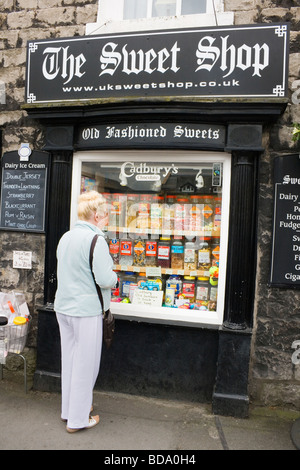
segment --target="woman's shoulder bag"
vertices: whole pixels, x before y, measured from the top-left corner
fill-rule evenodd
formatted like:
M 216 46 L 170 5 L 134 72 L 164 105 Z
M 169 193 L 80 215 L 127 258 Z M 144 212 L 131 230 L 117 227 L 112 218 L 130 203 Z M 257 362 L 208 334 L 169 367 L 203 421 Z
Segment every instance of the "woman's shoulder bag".
M 103 318 L 103 339 L 106 346 L 108 348 L 111 346 L 113 339 L 115 328 L 115 320 L 109 308 L 105 313 L 104 309 L 104 305 L 103 298 L 100 286 L 96 282 L 93 271 L 92 266 L 93 254 L 96 243 L 99 235 L 96 234 L 93 239 L 91 244 L 90 251 L 89 261 L 92 274 L 100 302 L 102 310 Z

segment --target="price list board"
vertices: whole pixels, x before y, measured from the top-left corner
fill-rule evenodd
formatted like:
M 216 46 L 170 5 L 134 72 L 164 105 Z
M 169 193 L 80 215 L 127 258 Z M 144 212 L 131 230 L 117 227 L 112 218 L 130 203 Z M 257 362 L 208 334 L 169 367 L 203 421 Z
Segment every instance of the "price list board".
M 274 158 L 274 204 L 272 253 L 270 282 L 272 286 L 291 288 L 300 288 L 300 161 L 299 154 Z
M 18 152 L 8 152 L 4 154 L 1 160 L 1 189 L 0 222 L 0 229 L 27 232 L 45 232 L 45 222 L 47 195 L 49 160 L 49 154 L 46 152 L 33 151 L 26 162 L 21 160 Z

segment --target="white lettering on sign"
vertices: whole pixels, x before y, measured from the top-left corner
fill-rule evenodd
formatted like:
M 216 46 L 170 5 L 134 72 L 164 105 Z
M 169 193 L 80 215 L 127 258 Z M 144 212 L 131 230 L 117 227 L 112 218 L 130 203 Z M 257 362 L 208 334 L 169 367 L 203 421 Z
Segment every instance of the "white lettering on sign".
M 155 128 L 139 128 L 139 126 L 132 127 L 131 125 L 123 128 L 118 128 L 114 126 L 107 126 L 106 129 L 107 132 L 105 137 L 106 139 L 115 138 L 128 138 L 129 141 L 135 138 L 156 138 L 160 137 L 162 138 L 166 137 L 166 129 L 162 126 Z
M 291 175 L 285 175 L 283 178 L 283 184 L 287 184 L 300 185 L 300 178 L 294 177 L 289 176 Z
M 74 76 L 81 78 L 85 73 L 80 70 L 86 61 L 85 57 L 82 53 L 75 57 L 73 54 L 68 54 L 69 45 L 66 47 L 49 47 L 44 50 L 45 58 L 43 62 L 42 71 L 43 74 L 46 79 L 51 80 L 55 79 L 60 72 L 62 78 L 65 79 L 64 84 L 66 84 L 71 81 Z M 60 51 L 62 51 L 62 57 L 61 57 Z
M 184 127 L 180 125 L 177 125 L 174 129 L 174 137 L 178 138 L 182 137 L 194 139 L 219 139 L 220 133 L 220 129 L 218 129 L 212 130 L 211 128 L 207 129 L 196 129 L 190 128 L 186 126 Z
M 144 72 L 150 74 L 157 71 L 163 74 L 170 69 L 175 73 L 181 68 L 177 66 L 178 53 L 180 50 L 176 41 L 170 51 L 170 53 L 165 47 L 156 53 L 153 48 L 145 52 L 141 48 L 136 52 L 133 48 L 129 53 L 127 49 L 128 45 L 124 45 L 121 52 L 117 52 L 118 44 L 113 42 L 109 42 L 104 45 L 100 56 L 101 70 L 102 70 L 99 75 L 108 74 L 112 76 L 120 65 L 122 63 L 122 71 L 128 75 L 133 74 L 137 74 Z
M 195 128 L 187 126 L 177 125 L 171 128 L 171 136 L 168 136 L 166 127 L 161 126 L 157 127 L 147 126 L 149 127 L 142 127 L 138 125 L 134 126 L 131 125 L 127 126 L 107 126 L 102 131 L 102 137 L 109 140 L 120 139 L 125 139 L 129 140 L 138 139 L 164 139 L 168 138 L 181 139 L 197 139 L 216 140 L 220 139 L 221 128 L 203 127 Z M 90 128 L 84 128 L 81 132 L 81 136 L 83 140 L 99 140 L 101 137 L 100 130 L 94 126 Z
M 145 163 L 141 163 L 137 165 L 131 162 L 126 162 L 122 164 L 121 169 L 121 173 L 126 177 L 130 177 L 134 175 L 135 173 L 140 174 L 147 174 L 151 173 L 156 174 L 160 174 L 160 172 L 163 172 L 163 177 L 166 177 L 169 173 L 170 172 L 174 174 L 178 173 L 178 168 L 174 166 L 174 163 L 170 166 L 150 166 Z
M 100 131 L 96 128 L 85 128 L 82 132 L 82 137 L 84 140 L 93 139 L 99 139 L 100 135 Z
M 269 65 L 269 46 L 265 43 L 261 45 L 257 44 L 251 47 L 244 44 L 237 48 L 234 44 L 228 45 L 229 35 L 225 37 L 221 37 L 221 48 L 213 45 L 216 39 L 211 36 L 206 36 L 201 39 L 198 44 L 198 48 L 196 52 L 198 66 L 195 71 L 203 70 L 204 69 L 210 71 L 215 65 L 220 58 L 221 61 L 220 68 L 223 72 L 227 72 L 223 77 L 227 77 L 234 72 L 235 68 L 239 68 L 244 71 L 249 68 L 253 67 L 253 72 L 252 76 L 256 76 L 261 77 L 261 71 Z
M 136 174 L 135 179 L 138 181 L 160 181 L 160 173 L 162 172 L 164 178 L 170 173 L 174 174 L 178 173 L 178 168 L 173 165 L 169 166 L 150 166 L 145 163 L 141 163 L 137 165 L 131 162 L 126 162 L 121 165 L 119 177 L 120 181 L 120 184 L 124 186 L 127 185 L 127 178 L 129 178 Z
M 299 195 L 296 195 L 291 193 L 287 194 L 283 193 L 279 193 L 279 199 L 282 200 L 282 199 L 291 201 L 295 203 L 297 202 Z
M 269 46 L 265 43 L 261 45 L 257 43 L 252 47 L 244 44 L 239 47 L 228 43 L 229 34 L 225 37 L 221 37 L 221 47 L 214 45 L 216 38 L 209 36 L 205 36 L 199 41 L 196 53 L 198 67 L 195 71 L 204 70 L 211 71 L 220 58 L 220 68 L 224 73 L 224 78 L 232 74 L 237 67 L 242 70 L 253 69 L 252 76 L 261 77 L 261 73 L 269 64 Z M 162 74 L 170 70 L 176 74 L 180 69 L 178 62 L 179 49 L 177 40 L 170 49 L 164 48 L 156 51 L 152 48 L 147 51 L 133 49 L 129 51 L 126 43 L 119 52 L 117 43 L 109 42 L 103 46 L 100 56 L 100 76 L 105 74 L 114 75 L 115 71 L 121 66 L 124 73 L 128 75 L 133 74 L 137 75 L 143 72 L 150 74 L 156 71 Z M 42 73 L 47 80 L 52 80 L 60 75 L 64 80 L 64 84 L 68 83 L 75 77 L 81 78 L 85 73 L 82 68 L 86 61 L 83 52 L 76 56 L 68 52 L 70 46 L 65 47 L 47 47 L 44 51 L 44 59 L 42 67 Z

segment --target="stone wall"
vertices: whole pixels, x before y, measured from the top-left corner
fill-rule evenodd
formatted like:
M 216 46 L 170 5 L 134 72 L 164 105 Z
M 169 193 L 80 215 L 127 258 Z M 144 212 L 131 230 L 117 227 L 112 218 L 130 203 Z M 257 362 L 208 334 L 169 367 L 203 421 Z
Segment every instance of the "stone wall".
M 25 71 L 26 63 L 26 45 L 28 40 L 48 38 L 80 36 L 84 35 L 86 23 L 95 21 L 97 16 L 98 0 L 2 0 L 0 14 L 0 81 L 5 83 L 5 96 L 6 104 L 1 104 L 3 100 L 0 95 L 0 127 L 4 130 L 2 139 L 3 151 L 16 150 L 22 142 L 34 142 L 34 149 L 39 149 L 43 143 L 43 135 L 41 129 L 33 122 L 28 119 L 20 107 L 24 102 Z
M 43 130 L 40 125 L 28 118 L 27 113 L 20 108 L 25 103 L 25 87 L 26 51 L 27 41 L 33 39 L 80 36 L 85 35 L 85 23 L 97 21 L 98 0 L 2 0 L 0 10 L 0 128 L 2 132 L 2 153 L 17 150 L 22 142 L 29 142 L 32 150 L 40 150 L 43 146 Z M 6 292 L 13 290 L 24 292 L 33 318 L 31 328 L 28 345 L 34 347 L 36 343 L 37 319 L 37 309 L 44 304 L 44 280 L 45 236 L 41 234 L 36 234 L 0 231 L 0 290 Z M 13 268 L 13 250 L 32 251 L 32 270 L 26 270 Z M 5 366 L 9 369 L 14 367 L 14 363 L 10 359 Z M 31 355 L 27 350 L 30 359 Z
M 250 378 L 250 393 L 253 400 L 264 404 L 296 406 L 300 410 L 300 366 L 293 365 L 291 359 L 293 351 L 291 346 L 294 340 L 300 339 L 300 292 L 296 290 L 270 288 L 269 284 L 272 230 L 273 195 L 272 164 L 274 156 L 300 152 L 299 144 L 292 143 L 292 134 L 293 122 L 300 122 L 300 9 L 298 0 L 224 0 L 225 11 L 234 11 L 235 24 L 265 23 L 289 21 L 291 26 L 289 81 L 290 93 L 288 106 L 284 114 L 275 125 L 264 128 L 264 143 L 265 151 L 261 158 L 259 175 L 257 273 L 257 282 Z M 21 107 L 24 102 L 26 47 L 26 40 L 84 35 L 86 23 L 96 23 L 98 4 L 98 0 L 2 0 L 0 15 L 0 127 L 2 131 L 2 152 L 17 150 L 22 142 L 29 142 L 36 151 L 43 147 L 43 129 L 28 117 Z M 37 308 L 43 304 L 44 235 L 0 232 L 0 290 L 8 291 L 14 289 L 26 292 L 28 302 L 32 312 L 36 316 Z M 33 254 L 33 267 L 31 271 L 12 269 L 12 250 L 27 250 L 29 246 Z M 34 345 L 36 335 L 32 334 L 31 344 Z

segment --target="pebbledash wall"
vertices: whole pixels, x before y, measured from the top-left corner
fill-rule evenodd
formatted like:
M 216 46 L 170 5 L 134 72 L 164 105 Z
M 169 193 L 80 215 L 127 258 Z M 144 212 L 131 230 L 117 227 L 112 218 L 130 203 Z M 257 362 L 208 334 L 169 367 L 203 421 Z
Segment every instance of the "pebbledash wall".
M 255 295 L 249 380 L 249 396 L 253 402 L 269 405 L 291 406 L 300 410 L 300 365 L 292 359 L 294 342 L 300 339 L 300 293 L 298 289 L 271 287 L 269 283 L 272 245 L 272 220 L 274 200 L 273 162 L 275 157 L 300 153 L 299 143 L 292 141 L 293 123 L 300 122 L 300 8 L 297 0 L 254 0 L 224 0 L 224 11 L 232 15 L 234 25 L 285 22 L 290 23 L 289 98 L 285 112 L 273 123 L 263 126 L 263 152 L 260 157 L 258 196 L 256 291 Z M 97 22 L 98 0 L 2 0 L 0 15 L 0 48 L 1 52 L 0 85 L 0 107 L 1 153 L 18 150 L 22 143 L 29 143 L 32 150 L 42 150 L 45 144 L 44 125 L 29 117 L 24 108 L 26 55 L 26 42 L 32 40 L 86 35 L 86 25 Z M 33 317 L 33 324 L 28 345 L 31 350 L 36 349 L 38 311 L 44 304 L 44 281 L 45 235 L 0 230 L 0 291 L 24 291 Z M 15 269 L 12 262 L 14 250 L 25 251 L 32 251 L 32 270 Z M 168 19 L 165 19 L 164 29 L 168 29 Z M 185 22 L 183 27 L 188 27 L 189 23 Z

